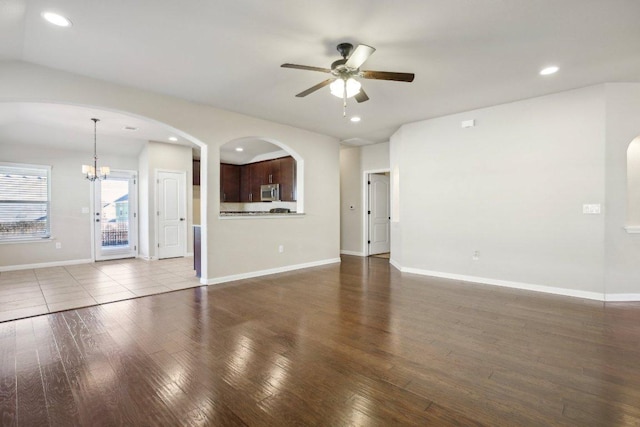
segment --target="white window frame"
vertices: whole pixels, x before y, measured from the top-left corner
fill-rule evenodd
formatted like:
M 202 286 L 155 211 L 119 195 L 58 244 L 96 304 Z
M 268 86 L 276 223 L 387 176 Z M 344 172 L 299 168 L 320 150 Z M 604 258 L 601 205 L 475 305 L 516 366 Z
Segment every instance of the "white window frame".
M 51 220 L 51 176 L 52 166 L 48 165 L 30 164 L 7 162 L 0 162 L 0 167 L 26 168 L 46 170 L 47 178 L 47 189 L 46 218 L 47 216 L 46 225 L 46 235 L 41 237 L 27 236 L 7 238 L 0 236 L 0 244 L 22 243 L 27 242 L 36 242 L 47 241 L 52 238 L 51 229 L 52 229 Z

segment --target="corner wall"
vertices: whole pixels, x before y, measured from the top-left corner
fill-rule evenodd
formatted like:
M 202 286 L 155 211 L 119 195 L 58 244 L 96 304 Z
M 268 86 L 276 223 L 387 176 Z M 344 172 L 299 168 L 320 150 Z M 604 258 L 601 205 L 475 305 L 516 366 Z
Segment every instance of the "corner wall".
M 391 140 L 392 178 L 397 170 L 401 181 L 391 198 L 399 198 L 399 220 L 392 223 L 392 242 L 400 242 L 400 259 L 392 258 L 403 270 L 417 273 L 600 299 L 604 292 L 605 261 L 604 257 L 605 215 L 586 215 L 582 213 L 583 204 L 605 204 L 605 85 L 600 85 L 404 125 Z M 461 120 L 476 120 L 476 128 L 461 129 Z
M 364 217 L 365 206 L 363 206 L 364 200 L 364 175 L 366 171 L 380 171 L 389 169 L 389 142 L 370 145 L 354 147 L 343 146 L 340 150 L 340 179 L 341 184 L 340 191 L 341 201 L 340 205 L 341 215 L 341 254 L 364 256 L 366 247 L 363 247 Z
M 606 270 L 605 275 L 606 282 L 605 289 L 609 300 L 640 300 L 640 234 L 630 234 L 623 228 L 627 223 L 627 149 L 634 138 L 640 136 L 640 83 L 611 83 L 606 85 L 606 183 L 607 207 L 605 212 L 606 222 L 605 263 Z M 630 196 L 640 198 L 640 194 Z
M 145 205 L 144 213 L 141 209 L 139 223 L 141 256 L 145 258 L 157 258 L 156 217 L 155 213 L 156 197 L 158 189 L 155 177 L 155 173 L 157 169 L 163 170 L 182 171 L 186 172 L 186 187 L 185 191 L 187 206 L 187 229 L 186 234 L 187 238 L 186 247 L 188 253 L 193 253 L 193 178 L 192 147 L 159 142 L 149 141 L 143 149 L 139 157 L 140 179 L 140 203 Z

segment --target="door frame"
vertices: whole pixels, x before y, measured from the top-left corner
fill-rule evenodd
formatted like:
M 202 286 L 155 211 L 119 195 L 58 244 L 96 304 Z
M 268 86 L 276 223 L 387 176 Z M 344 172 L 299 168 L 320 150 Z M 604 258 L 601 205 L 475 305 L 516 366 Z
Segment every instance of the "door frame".
M 369 201 L 369 187 L 368 183 L 370 174 L 388 173 L 391 174 L 390 168 L 385 168 L 381 169 L 363 170 L 362 201 L 362 240 L 363 256 L 367 257 L 370 255 L 369 250 L 368 238 L 369 228 L 369 217 L 368 213 Z M 389 200 L 391 200 L 391 194 L 389 194 Z M 389 238 L 391 239 L 391 234 Z
M 130 216 L 133 212 L 133 218 L 130 218 L 130 235 L 134 236 L 134 241 L 133 245 L 135 249 L 131 251 L 134 255 L 122 257 L 118 254 L 108 257 L 97 259 L 97 245 L 95 220 L 96 216 L 96 185 L 100 184 L 101 180 L 96 180 L 91 182 L 90 191 L 90 202 L 91 234 L 91 258 L 93 262 L 100 261 L 104 261 L 114 259 L 137 258 L 139 254 L 139 230 L 138 226 L 139 216 L 138 190 L 139 180 L 138 171 L 134 170 L 117 169 L 113 169 L 110 175 L 126 174 L 130 175 L 134 181 L 133 195 L 134 205 L 133 209 L 130 208 Z
M 188 185 L 187 176 L 187 171 L 183 170 L 175 170 L 159 168 L 154 169 L 155 192 L 154 203 L 154 212 L 156 212 L 155 216 L 154 225 L 155 245 L 153 245 L 153 249 L 154 259 L 159 260 L 159 252 L 158 248 L 160 231 L 159 220 L 159 215 L 156 214 L 159 210 L 160 187 L 159 178 L 159 173 L 162 172 L 182 174 L 184 178 L 185 185 Z M 191 222 L 188 216 L 188 204 L 187 200 L 188 192 L 186 187 L 185 190 L 183 207 L 185 215 L 184 228 L 184 252 L 181 256 L 186 257 L 188 253 L 188 224 Z

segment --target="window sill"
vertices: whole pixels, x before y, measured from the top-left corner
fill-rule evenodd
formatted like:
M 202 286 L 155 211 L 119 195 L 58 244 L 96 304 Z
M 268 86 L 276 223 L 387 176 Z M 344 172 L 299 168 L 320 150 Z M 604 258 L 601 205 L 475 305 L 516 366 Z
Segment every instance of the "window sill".
M 29 243 L 45 243 L 50 242 L 54 240 L 57 240 L 53 237 L 49 237 L 47 238 L 32 238 L 18 239 L 4 240 L 0 240 L 0 245 L 22 244 Z
M 640 225 L 636 225 L 632 226 L 627 226 L 623 227 L 626 231 L 627 233 L 632 234 L 640 234 Z

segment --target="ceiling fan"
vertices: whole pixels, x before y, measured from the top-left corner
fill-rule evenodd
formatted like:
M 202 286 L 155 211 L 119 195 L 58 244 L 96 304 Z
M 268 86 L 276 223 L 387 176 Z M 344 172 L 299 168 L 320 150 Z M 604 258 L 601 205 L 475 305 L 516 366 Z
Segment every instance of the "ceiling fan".
M 296 95 L 296 97 L 304 97 L 330 84 L 331 94 L 344 99 L 345 116 L 346 114 L 346 99 L 354 97 L 359 104 L 370 99 L 362 88 L 357 78 L 410 82 L 414 80 L 415 75 L 411 73 L 359 70 L 365 61 L 375 52 L 375 48 L 361 44 L 354 49 L 351 43 L 341 43 L 336 46 L 342 58 L 332 63 L 331 69 L 286 63 L 280 67 L 331 73 L 332 77 Z

